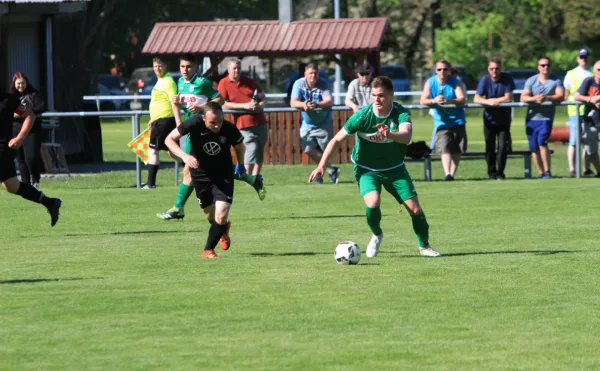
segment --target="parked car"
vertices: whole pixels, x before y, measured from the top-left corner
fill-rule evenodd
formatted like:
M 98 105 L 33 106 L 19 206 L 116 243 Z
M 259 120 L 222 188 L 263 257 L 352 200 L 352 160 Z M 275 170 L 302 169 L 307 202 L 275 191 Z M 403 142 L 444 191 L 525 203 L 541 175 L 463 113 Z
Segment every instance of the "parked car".
M 516 90 L 522 90 L 528 78 L 538 73 L 537 69 L 529 68 L 522 69 L 509 69 L 504 72 L 510 74 L 513 78 L 515 85 Z
M 389 77 L 392 81 L 394 92 L 404 92 L 411 91 L 410 82 L 410 77 L 405 67 L 400 65 L 382 65 L 380 68 L 380 75 Z M 402 96 L 401 99 L 404 100 L 409 100 L 412 98 L 409 96 Z
M 119 76 L 116 76 L 108 74 L 106 75 L 103 74 L 98 76 L 97 95 L 109 95 L 120 96 L 125 95 L 123 88 L 124 84 L 121 80 Z M 113 100 L 106 100 L 100 101 L 100 110 L 106 111 L 121 110 L 126 108 L 127 100 L 115 99 Z
M 152 89 L 157 82 L 157 78 L 152 68 L 138 68 L 133 72 L 131 77 L 126 86 L 126 91 L 128 94 L 147 95 L 151 95 Z M 144 103 L 137 101 L 131 101 L 130 108 L 133 109 L 141 109 L 149 106 L 149 101 L 143 101 Z M 181 76 L 181 72 L 169 72 L 176 84 Z

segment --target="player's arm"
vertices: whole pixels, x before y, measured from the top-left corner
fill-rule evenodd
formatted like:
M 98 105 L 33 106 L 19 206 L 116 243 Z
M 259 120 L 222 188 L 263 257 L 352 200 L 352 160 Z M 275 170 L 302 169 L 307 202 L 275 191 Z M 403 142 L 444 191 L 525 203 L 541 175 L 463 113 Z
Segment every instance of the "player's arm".
M 15 112 L 15 114 L 22 118 L 24 117 L 25 119 L 21 129 L 17 136 L 13 138 L 9 141 L 9 147 L 13 149 L 18 149 L 22 144 L 24 140 L 27 136 L 33 125 L 36 119 L 36 115 L 30 109 L 26 109 L 22 106 L 19 106 Z
M 234 146 L 234 150 L 236 155 L 236 157 L 238 160 L 238 164 L 235 171 L 238 175 L 243 176 L 246 172 L 246 170 L 244 164 L 243 165 L 245 154 L 245 146 L 243 142 L 240 142 Z
M 412 124 L 409 122 L 404 122 L 399 125 L 397 132 L 388 130 L 386 134 L 381 133 L 389 139 L 395 142 L 402 144 L 409 144 L 411 140 L 412 136 Z M 381 131 L 378 124 L 378 129 Z
M 293 83 L 293 86 L 291 91 L 290 102 L 290 106 L 297 109 L 302 110 L 307 110 L 308 106 L 307 107 L 307 102 L 302 100 L 302 96 L 300 90 L 299 84 L 297 82 L 300 80 L 295 80 L 297 81 Z
M 222 106 L 223 106 L 225 102 L 222 96 L 219 95 L 209 101 L 217 103 Z
M 194 118 L 185 121 L 181 126 L 174 129 L 165 139 L 165 144 L 169 149 L 171 153 L 181 159 L 184 163 L 188 165 L 192 168 L 197 168 L 199 164 L 196 158 L 192 156 L 187 154 L 179 145 L 179 141 L 183 135 L 187 134 L 189 125 L 187 123 L 191 120 L 195 120 Z
M 172 102 L 171 101 L 171 106 L 174 116 L 176 123 L 176 127 L 179 127 L 181 124 L 181 116 L 180 107 L 179 105 Z
M 350 136 L 344 127 L 330 140 L 324 151 L 321 159 L 317 167 L 311 174 L 309 178 L 309 183 L 310 183 L 319 176 L 323 175 L 325 167 L 327 166 L 329 158 L 337 149 L 340 143 L 347 139 Z

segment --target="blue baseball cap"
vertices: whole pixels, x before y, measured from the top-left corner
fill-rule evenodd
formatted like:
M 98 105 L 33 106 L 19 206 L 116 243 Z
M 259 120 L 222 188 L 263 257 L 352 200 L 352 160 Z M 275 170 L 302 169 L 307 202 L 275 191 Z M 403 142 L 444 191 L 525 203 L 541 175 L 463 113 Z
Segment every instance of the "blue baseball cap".
M 578 53 L 578 57 L 589 57 L 590 55 L 589 50 L 586 48 L 581 48 Z

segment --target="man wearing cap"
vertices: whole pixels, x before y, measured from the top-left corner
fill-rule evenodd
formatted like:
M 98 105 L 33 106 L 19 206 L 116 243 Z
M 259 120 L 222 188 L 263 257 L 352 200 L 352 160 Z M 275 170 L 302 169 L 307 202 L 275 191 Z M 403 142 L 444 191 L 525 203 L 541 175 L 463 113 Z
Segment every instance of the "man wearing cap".
M 565 100 L 570 101 L 575 101 L 575 95 L 585 78 L 592 76 L 590 69 L 589 60 L 590 55 L 588 49 L 583 48 L 579 50 L 577 57 L 578 66 L 567 73 L 564 80 L 565 94 Z M 570 129 L 568 153 L 568 159 L 569 173 L 570 177 L 576 177 L 575 164 L 575 159 L 577 127 L 582 122 L 577 120 L 576 106 L 568 106 L 569 123 Z M 590 161 L 588 153 L 584 153 L 585 170 L 584 175 L 592 175 L 593 173 L 590 168 Z M 580 106 L 580 119 L 583 119 L 584 106 Z
M 345 101 L 345 105 L 353 110 L 353 112 L 357 112 L 362 108 L 372 103 L 371 90 L 371 83 L 373 76 L 373 67 L 369 64 L 361 64 L 357 70 L 357 78 L 351 81 L 348 87 L 348 90 Z

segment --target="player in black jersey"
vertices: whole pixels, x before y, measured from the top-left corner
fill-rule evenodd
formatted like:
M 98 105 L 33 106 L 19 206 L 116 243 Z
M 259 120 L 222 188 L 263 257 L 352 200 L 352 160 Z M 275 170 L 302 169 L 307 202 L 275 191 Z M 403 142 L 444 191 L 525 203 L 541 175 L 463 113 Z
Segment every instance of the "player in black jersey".
M 36 118 L 35 114 L 27 107 L 22 104 L 18 96 L 4 91 L 0 91 L 0 181 L 4 187 L 9 193 L 16 194 L 30 201 L 44 205 L 47 209 L 51 217 L 51 225 L 54 226 L 58 220 L 59 216 L 59 210 L 62 203 L 60 199 L 46 197 L 43 193 L 38 190 L 31 185 L 19 181 L 17 176 L 14 162 L 16 150 L 20 148 L 25 138 L 29 132 Z M 21 130 L 17 136 L 13 138 L 12 127 L 13 118 L 15 114 L 25 119 Z
M 234 147 L 238 159 L 244 159 L 245 149 L 242 135 L 233 123 L 224 120 L 222 108 L 218 103 L 209 102 L 205 105 L 203 114 L 194 116 L 185 121 L 170 133 L 165 142 L 168 148 L 191 168 L 192 183 L 195 189 L 198 201 L 207 219 L 211 224 L 202 258 L 219 258 L 214 249 L 220 240 L 222 249 L 227 250 L 231 244 L 228 234 L 230 223 L 228 216 L 233 199 L 234 189 L 234 173 L 238 176 L 242 176 L 247 172 L 243 164 L 237 164 L 232 174 L 233 161 L 229 147 Z M 178 144 L 180 137 L 189 134 L 191 149 L 189 156 Z

